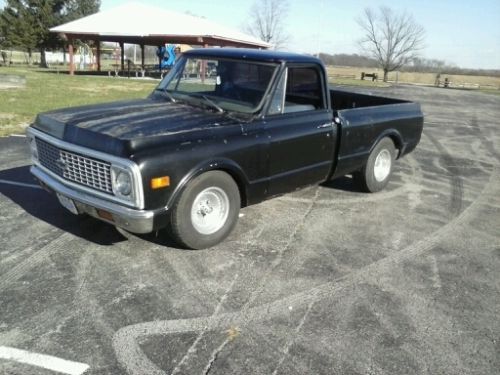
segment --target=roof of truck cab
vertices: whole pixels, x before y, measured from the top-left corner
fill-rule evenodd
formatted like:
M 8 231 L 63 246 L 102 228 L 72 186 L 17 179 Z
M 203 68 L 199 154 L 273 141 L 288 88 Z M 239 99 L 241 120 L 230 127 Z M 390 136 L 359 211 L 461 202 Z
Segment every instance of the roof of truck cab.
M 269 50 L 265 50 L 241 48 L 196 48 L 198 49 L 193 49 L 184 53 L 185 56 L 203 56 L 210 57 L 231 58 L 244 59 L 256 61 L 275 62 L 283 62 L 281 61 L 300 63 L 321 63 L 321 61 L 315 57 L 309 55 L 305 55 L 294 53 Z

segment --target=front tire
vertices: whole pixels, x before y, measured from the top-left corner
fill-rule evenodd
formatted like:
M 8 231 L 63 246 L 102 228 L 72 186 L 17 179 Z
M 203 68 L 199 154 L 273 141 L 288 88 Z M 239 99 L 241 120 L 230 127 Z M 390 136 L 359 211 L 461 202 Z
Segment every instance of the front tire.
M 170 231 L 175 240 L 181 245 L 190 249 L 202 249 L 211 247 L 223 241 L 230 233 L 237 222 L 241 203 L 238 187 L 232 177 L 223 171 L 210 171 L 194 178 L 188 185 L 172 208 Z
M 396 155 L 396 149 L 393 142 L 390 138 L 383 138 L 374 148 L 370 154 L 364 167 L 359 171 L 354 173 L 353 176 L 355 182 L 362 191 L 374 193 L 383 190 L 389 181 L 392 174 L 394 162 Z

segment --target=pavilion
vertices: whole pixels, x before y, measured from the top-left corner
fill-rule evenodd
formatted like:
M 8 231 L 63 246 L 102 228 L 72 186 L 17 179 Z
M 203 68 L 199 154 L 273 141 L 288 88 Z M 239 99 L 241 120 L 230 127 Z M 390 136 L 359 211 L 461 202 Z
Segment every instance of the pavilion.
M 121 50 L 121 71 L 125 70 L 124 43 L 135 44 L 141 46 L 141 66 L 144 70 L 144 49 L 146 45 L 160 46 L 166 43 L 195 45 L 204 47 L 213 46 L 225 46 L 255 48 L 270 48 L 271 44 L 239 31 L 215 23 L 203 18 L 145 5 L 138 3 L 130 3 L 85 17 L 50 29 L 50 31 L 61 35 L 68 43 L 70 74 L 74 74 L 74 41 L 78 39 L 95 41 L 97 48 L 96 56 L 97 60 L 97 70 L 101 71 L 101 53 L 100 42 L 114 42 L 119 43 Z

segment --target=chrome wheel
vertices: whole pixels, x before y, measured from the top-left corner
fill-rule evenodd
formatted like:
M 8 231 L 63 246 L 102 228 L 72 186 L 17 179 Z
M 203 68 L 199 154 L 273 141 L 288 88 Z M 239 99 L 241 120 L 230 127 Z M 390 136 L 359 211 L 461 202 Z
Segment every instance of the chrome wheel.
M 227 221 L 230 205 L 228 196 L 225 191 L 218 187 L 209 187 L 199 193 L 194 200 L 191 210 L 191 221 L 195 230 L 204 235 L 209 235 L 214 233 L 221 229 Z
M 389 175 L 391 170 L 392 157 L 390 152 L 386 149 L 383 149 L 377 156 L 374 165 L 374 176 L 377 181 L 380 182 L 384 181 Z

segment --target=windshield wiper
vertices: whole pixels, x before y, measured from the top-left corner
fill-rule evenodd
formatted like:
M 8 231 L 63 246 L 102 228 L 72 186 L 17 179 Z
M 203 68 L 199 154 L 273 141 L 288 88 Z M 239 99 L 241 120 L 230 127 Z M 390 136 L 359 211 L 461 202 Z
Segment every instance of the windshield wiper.
M 160 92 L 169 98 L 171 102 L 176 103 L 177 101 L 169 91 L 165 88 L 156 88 L 155 91 Z
M 215 109 L 219 112 L 222 113 L 226 111 L 212 100 L 205 95 L 199 95 L 200 97 L 204 99 L 206 103 L 208 103 L 211 107 Z

